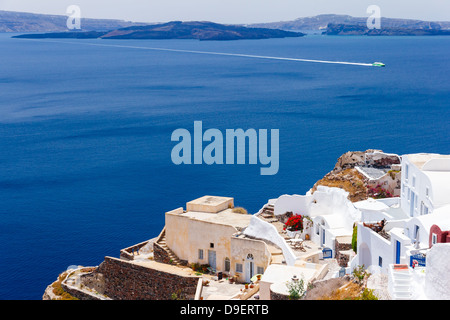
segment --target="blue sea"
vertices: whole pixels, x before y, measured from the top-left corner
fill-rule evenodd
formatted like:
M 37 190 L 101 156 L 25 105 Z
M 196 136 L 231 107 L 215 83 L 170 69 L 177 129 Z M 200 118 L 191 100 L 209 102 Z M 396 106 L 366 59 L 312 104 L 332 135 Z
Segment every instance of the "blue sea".
M 12 39 L 10 33 L 0 36 L 0 299 L 41 299 L 47 285 L 71 265 L 96 266 L 107 256 L 119 257 L 119 249 L 156 237 L 164 226 L 164 213 L 203 195 L 234 196 L 236 204 L 255 214 L 269 199 L 285 194 L 304 194 L 334 166 L 339 156 L 348 151 L 361 151 L 372 148 L 399 154 L 422 152 L 450 153 L 450 37 L 408 37 L 310 36 L 299 38 L 229 41 L 160 40 L 70 40 L 36 41 Z M 204 129 L 279 129 L 279 172 L 275 175 L 260 175 L 261 165 L 174 165 L 171 160 L 171 134 L 175 129 L 184 128 L 192 132 L 194 121 L 202 121 Z M 134 46 L 294 58 L 370 63 L 380 61 L 386 63 L 386 68 L 276 60 L 138 49 Z

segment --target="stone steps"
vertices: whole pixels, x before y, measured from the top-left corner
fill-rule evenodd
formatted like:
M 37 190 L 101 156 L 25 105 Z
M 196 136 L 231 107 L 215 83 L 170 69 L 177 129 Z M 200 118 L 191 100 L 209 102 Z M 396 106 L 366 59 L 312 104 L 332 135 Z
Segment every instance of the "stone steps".
M 265 218 L 273 218 L 274 216 L 274 206 L 272 204 L 268 204 L 268 205 L 264 207 L 261 213 L 261 216 Z
M 167 245 L 166 240 L 165 233 L 164 233 L 157 243 L 158 243 L 158 245 L 166 251 L 168 256 L 171 261 L 171 263 L 178 266 L 182 266 L 182 262 L 181 261 L 176 255 Z

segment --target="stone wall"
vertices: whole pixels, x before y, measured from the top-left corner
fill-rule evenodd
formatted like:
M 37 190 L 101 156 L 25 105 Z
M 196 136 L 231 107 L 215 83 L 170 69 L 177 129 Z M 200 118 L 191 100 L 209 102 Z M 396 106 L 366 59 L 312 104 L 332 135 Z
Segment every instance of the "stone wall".
M 185 276 L 146 267 L 115 258 L 105 257 L 105 259 L 95 272 L 98 275 L 92 275 L 90 279 L 95 276 L 102 279 L 102 285 L 96 285 L 96 289 L 101 293 L 109 297 L 114 300 L 171 300 L 174 293 L 179 298 L 190 300 L 194 299 L 198 280 L 197 276 Z M 101 278 L 98 274 L 102 274 Z
M 284 294 L 278 293 L 271 290 L 270 291 L 270 300 L 289 300 L 289 296 Z
M 285 224 L 290 217 L 294 215 L 292 211 L 288 211 L 290 212 L 285 212 L 287 213 L 277 215 L 276 217 L 281 223 Z
M 64 290 L 65 291 L 74 297 L 75 297 L 81 300 L 101 300 L 99 297 L 89 293 L 83 291 L 77 288 L 73 288 L 63 283 L 61 285 Z
M 353 249 L 352 248 L 351 239 L 350 242 L 348 240 L 340 243 L 338 238 L 337 236 L 335 243 L 335 257 L 340 267 L 347 267 L 347 265 L 350 259 L 350 255 L 349 251 Z
M 158 244 L 159 243 L 154 242 L 153 245 L 153 256 L 155 261 L 162 263 L 170 264 L 170 258 L 167 251 Z

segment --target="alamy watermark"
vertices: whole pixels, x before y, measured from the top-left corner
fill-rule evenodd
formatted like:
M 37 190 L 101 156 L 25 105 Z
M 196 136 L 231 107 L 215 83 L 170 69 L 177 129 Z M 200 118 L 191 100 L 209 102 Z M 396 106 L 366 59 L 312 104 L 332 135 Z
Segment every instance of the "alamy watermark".
M 375 5 L 371 5 L 367 8 L 366 12 L 371 15 L 367 18 L 366 24 L 368 29 L 381 29 L 381 10 L 379 6 Z
M 80 30 L 81 28 L 81 10 L 79 6 L 75 5 L 71 5 L 67 8 L 66 13 L 68 16 L 68 18 L 66 22 L 66 25 L 69 30 Z
M 193 137 L 189 130 L 182 128 L 174 130 L 171 136 L 171 141 L 179 142 L 173 148 L 171 154 L 171 159 L 173 163 L 177 165 L 184 164 L 205 164 L 209 165 L 218 164 L 249 164 L 254 165 L 259 163 L 264 166 L 260 168 L 260 175 L 276 175 L 279 169 L 279 129 L 270 129 L 270 155 L 269 152 L 268 129 L 248 129 L 245 131 L 242 129 L 225 129 L 225 137 L 219 129 L 212 128 L 203 132 L 203 125 L 202 121 L 194 121 Z M 204 142 L 209 142 L 205 145 L 204 146 Z

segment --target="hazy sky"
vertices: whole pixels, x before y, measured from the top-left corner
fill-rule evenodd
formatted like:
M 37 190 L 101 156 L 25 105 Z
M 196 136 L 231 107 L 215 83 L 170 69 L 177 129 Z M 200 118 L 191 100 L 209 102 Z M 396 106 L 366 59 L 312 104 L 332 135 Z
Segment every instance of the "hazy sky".
M 144 22 L 164 22 L 172 20 L 195 20 L 212 21 L 222 23 L 246 23 L 269 22 L 287 20 L 327 13 L 344 14 L 361 17 L 370 16 L 366 12 L 368 5 L 379 5 L 382 17 L 407 18 L 425 20 L 441 20 L 450 21 L 450 0 L 296 0 L 128 0 L 124 1 L 112 0 L 0 0 L 0 10 L 6 10 L 66 15 L 66 8 L 71 5 L 78 5 L 81 9 L 82 17 L 93 18 L 110 18 Z

